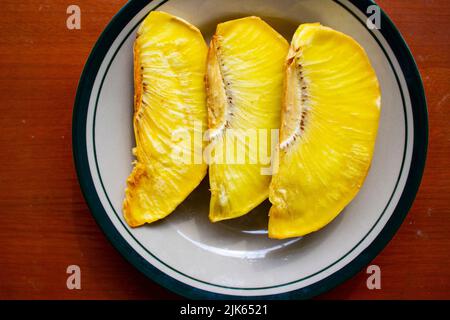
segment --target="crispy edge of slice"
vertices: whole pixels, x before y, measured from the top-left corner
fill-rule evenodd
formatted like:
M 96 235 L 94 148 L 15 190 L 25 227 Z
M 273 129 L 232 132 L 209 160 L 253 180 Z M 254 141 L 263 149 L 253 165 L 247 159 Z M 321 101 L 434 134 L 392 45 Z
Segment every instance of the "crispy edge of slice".
M 211 39 L 207 57 L 207 65 L 205 79 L 206 101 L 208 120 L 208 130 L 222 131 L 226 128 L 228 103 L 225 89 L 223 76 L 220 67 L 217 55 L 218 40 L 216 34 Z M 215 135 L 213 133 L 210 139 L 214 139 Z
M 209 142 L 214 145 L 222 138 L 228 125 L 228 112 L 230 107 L 230 103 L 227 96 L 225 86 L 223 75 L 220 66 L 217 47 L 220 46 L 217 34 L 214 34 L 210 42 L 207 60 L 207 70 L 205 78 L 206 95 L 207 99 L 208 127 L 210 133 L 209 136 Z M 213 177 L 211 173 L 211 164 L 209 170 L 209 177 L 211 196 L 210 201 L 208 219 L 213 223 L 229 219 L 235 218 L 238 216 L 220 217 L 213 209 L 215 206 L 216 201 L 220 201 L 220 196 L 213 194 L 218 191 L 213 190 L 212 185 Z
M 268 237 L 274 239 L 283 239 L 303 236 L 317 231 L 323 228 L 333 221 L 357 195 L 368 175 L 372 162 L 376 139 L 376 132 L 375 137 L 372 147 L 371 154 L 371 159 L 366 170 L 359 180 L 355 188 L 350 190 L 347 196 L 342 198 L 335 207 L 332 214 L 325 221 L 318 224 L 305 227 L 301 225 L 297 227 L 292 228 L 292 221 L 289 221 L 284 218 L 279 218 L 279 222 L 285 224 L 290 227 L 288 231 L 284 227 L 282 232 L 279 227 L 275 228 L 273 219 L 277 219 L 280 209 L 274 205 L 271 206 L 269 214 Z M 356 50 L 359 50 L 367 62 L 367 66 L 373 74 L 376 80 L 376 87 L 379 97 L 377 105 L 379 111 L 378 116 L 379 121 L 381 106 L 381 91 L 376 73 L 364 48 L 354 39 L 350 36 L 344 33 L 322 25 L 319 23 L 307 23 L 299 26 L 294 34 L 286 61 L 285 70 L 285 77 L 282 110 L 281 118 L 282 120 L 282 125 L 280 129 L 280 139 L 283 125 L 287 110 L 287 92 L 288 86 L 287 79 L 288 73 L 293 71 L 288 69 L 292 68 L 294 59 L 295 59 L 299 47 L 294 44 L 297 36 L 299 37 L 302 31 L 308 28 L 319 28 L 336 33 L 348 40 Z M 272 181 L 270 188 L 273 188 Z
M 141 51 L 137 41 L 144 31 L 146 25 L 151 17 L 163 18 L 173 22 L 174 21 L 188 27 L 203 39 L 203 35 L 199 29 L 185 20 L 162 11 L 151 11 L 141 24 L 138 29 L 136 34 L 136 38 L 133 44 L 133 60 L 134 98 L 133 129 L 135 142 L 137 146 L 137 116 L 142 106 L 143 84 L 142 67 L 139 59 Z M 132 171 L 126 180 L 125 197 L 122 205 L 123 215 L 127 223 L 131 227 L 137 227 L 160 220 L 171 214 L 186 198 L 182 199 L 174 206 L 172 210 L 162 217 L 147 219 L 143 218 L 138 220 L 132 213 L 128 201 L 132 196 L 131 186 L 137 186 L 141 179 L 141 177 L 147 174 L 142 163 L 138 163 L 137 159 L 133 161 L 133 167 Z M 207 168 L 206 166 L 202 177 L 191 191 L 198 187 L 207 173 Z M 133 155 L 137 157 L 137 147 L 132 148 Z

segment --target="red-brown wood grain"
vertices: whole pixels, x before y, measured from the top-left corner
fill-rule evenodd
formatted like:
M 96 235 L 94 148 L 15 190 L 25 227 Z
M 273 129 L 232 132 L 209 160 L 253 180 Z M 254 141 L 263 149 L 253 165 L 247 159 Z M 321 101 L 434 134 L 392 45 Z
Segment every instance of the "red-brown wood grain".
M 126 1 L 122 0 L 78 0 L 74 1 L 52 0 L 2 0 L 0 6 L 0 244 L 0 299 L 157 299 L 178 297 L 149 280 L 123 259 L 107 240 L 93 219 L 83 198 L 77 180 L 72 158 L 71 139 L 71 116 L 78 80 L 87 57 L 98 36 L 111 18 Z M 348 281 L 318 298 L 333 299 L 397 298 L 402 299 L 425 298 L 450 298 L 450 131 L 450 6 L 446 0 L 378 0 L 380 5 L 394 21 L 410 46 L 422 74 L 428 101 L 430 129 L 430 140 L 426 171 L 416 201 L 397 235 L 373 262 L 382 268 L 382 290 L 368 290 L 366 286 L 367 275 L 364 270 Z M 82 290 L 68 290 L 66 286 L 66 267 L 72 264 L 80 265 L 82 272 Z M 66 25 L 66 8 L 71 4 L 77 4 L 82 10 L 82 30 L 67 30 Z

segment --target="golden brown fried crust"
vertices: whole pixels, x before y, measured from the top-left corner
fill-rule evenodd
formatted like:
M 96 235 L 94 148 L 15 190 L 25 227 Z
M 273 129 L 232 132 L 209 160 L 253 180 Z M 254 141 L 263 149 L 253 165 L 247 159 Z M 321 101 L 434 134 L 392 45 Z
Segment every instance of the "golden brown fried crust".
M 141 107 L 142 97 L 142 67 L 140 64 L 139 54 L 140 56 L 139 47 L 137 44 L 138 34 L 135 41 L 133 46 L 134 80 L 134 108 L 133 123 L 135 135 L 135 139 L 137 137 L 136 132 L 137 128 L 136 121 L 136 116 Z M 135 220 L 129 211 L 131 210 L 128 203 L 129 199 L 131 199 L 133 195 L 130 191 L 133 187 L 138 185 L 140 180 L 142 176 L 145 172 L 139 165 L 137 161 L 133 161 L 133 169 L 130 175 L 127 180 L 127 186 L 125 192 L 126 196 L 123 202 L 123 210 L 125 219 L 130 227 L 136 227 L 142 225 L 143 223 Z
M 210 129 L 215 129 L 219 127 L 225 119 L 226 108 L 227 100 L 224 85 L 224 81 L 221 69 L 218 49 L 220 45 L 216 35 L 214 35 L 210 43 L 210 47 L 208 51 L 207 64 L 207 72 L 205 77 L 206 97 L 207 95 L 208 127 Z
M 125 191 L 126 196 L 123 202 L 123 209 L 124 217 L 129 226 L 133 227 L 137 227 L 144 224 L 145 222 L 141 220 L 136 219 L 131 213 L 131 209 L 129 206 L 129 200 L 133 200 L 133 194 L 130 190 L 136 189 L 142 180 L 143 177 L 148 176 L 142 165 L 136 163 L 130 175 L 127 179 L 127 187 Z
M 137 42 L 139 35 L 138 35 L 135 40 L 133 48 L 134 60 L 134 88 L 135 92 L 134 97 L 134 110 L 135 116 L 140 108 L 142 99 L 142 72 L 143 66 L 141 66 L 139 56 L 140 56 L 139 47 L 137 44 Z

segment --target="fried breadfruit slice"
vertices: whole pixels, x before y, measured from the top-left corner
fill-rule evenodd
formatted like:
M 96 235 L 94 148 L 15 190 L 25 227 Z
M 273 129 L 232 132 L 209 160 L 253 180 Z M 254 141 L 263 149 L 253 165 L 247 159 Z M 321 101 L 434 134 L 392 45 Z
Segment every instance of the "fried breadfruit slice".
M 293 38 L 287 59 L 285 74 L 285 88 L 282 114 L 278 163 L 279 167 L 271 182 L 269 199 L 273 205 L 270 211 L 269 224 L 269 237 L 278 239 L 302 236 L 320 229 L 332 221 L 357 194 L 365 180 L 372 158 L 379 120 L 381 95 L 377 77 L 363 48 L 352 38 L 342 33 L 318 24 L 304 24 L 299 27 Z
M 206 69 L 207 46 L 199 30 L 184 20 L 163 12 L 153 11 L 145 19 L 139 27 L 134 45 L 134 79 L 135 83 L 134 114 L 133 121 L 136 146 L 133 150 L 136 160 L 131 174 L 127 180 L 123 210 L 125 219 L 130 226 L 134 227 L 159 220 L 170 214 L 198 185 L 206 175 L 207 165 L 201 161 L 194 161 L 194 154 L 199 152 L 201 157 L 202 143 L 200 139 L 200 148 L 192 143 L 177 144 L 174 140 L 181 139 L 183 133 L 186 140 L 194 141 L 194 135 L 206 130 L 207 116 L 204 80 Z M 174 134 L 180 134 L 177 139 Z
M 208 122 L 211 144 L 214 148 L 209 169 L 211 196 L 209 217 L 212 222 L 239 217 L 247 213 L 268 197 L 268 190 L 271 177 L 262 170 L 268 165 L 257 159 L 258 147 L 250 141 L 250 136 L 260 130 L 279 129 L 283 82 L 283 67 L 289 46 L 285 39 L 260 18 L 251 16 L 218 24 L 211 42 L 208 57 L 207 77 L 206 81 L 207 91 Z M 269 158 L 271 157 L 270 150 L 266 150 Z M 227 139 L 234 142 L 227 145 Z M 234 152 L 230 147 L 234 143 Z M 266 137 L 270 138 L 270 131 Z M 246 150 L 244 156 L 242 150 Z

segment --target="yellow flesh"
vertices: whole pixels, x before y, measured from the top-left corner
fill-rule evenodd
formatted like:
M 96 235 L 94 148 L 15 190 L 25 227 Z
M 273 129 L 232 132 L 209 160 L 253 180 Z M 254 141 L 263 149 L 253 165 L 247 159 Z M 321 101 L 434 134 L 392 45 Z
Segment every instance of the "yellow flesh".
M 341 33 L 317 24 L 300 25 L 293 38 L 287 60 L 285 90 L 283 106 L 279 156 L 279 169 L 272 179 L 269 198 L 273 205 L 270 211 L 269 226 L 269 238 L 285 238 L 305 235 L 321 228 L 335 218 L 354 197 L 361 187 L 369 169 L 377 132 L 380 109 L 380 91 L 377 79 L 366 54 L 356 41 Z
M 246 150 L 245 163 L 236 164 L 224 163 L 212 163 L 209 168 L 211 196 L 209 219 L 214 222 L 244 215 L 267 198 L 271 175 L 261 175 L 261 167 L 268 167 L 249 155 L 255 153 L 254 145 L 244 138 L 246 129 L 266 129 L 279 128 L 283 78 L 283 67 L 289 46 L 285 39 L 258 17 L 248 17 L 219 24 L 211 42 L 208 59 L 207 78 L 207 86 L 208 122 L 216 157 L 222 149 L 224 154 L 229 153 L 238 158 L 238 150 Z M 227 146 L 226 137 L 233 130 L 244 130 L 236 135 L 235 153 L 231 153 Z
M 134 128 L 136 147 L 133 151 L 136 157 L 133 170 L 127 181 L 126 196 L 123 205 L 124 216 L 128 224 L 133 227 L 156 221 L 170 214 L 191 192 L 204 178 L 207 168 L 206 164 L 193 164 L 194 152 L 202 152 L 193 147 L 194 131 L 206 130 L 207 113 L 204 80 L 206 65 L 207 47 L 199 30 L 185 21 L 166 13 L 153 11 L 143 22 L 139 28 L 134 48 L 135 62 L 135 101 Z M 184 149 L 185 159 L 193 159 L 190 164 L 175 156 L 181 153 L 175 149 L 177 145 L 172 134 L 180 131 L 179 139 L 184 131 L 190 137 L 193 144 Z

